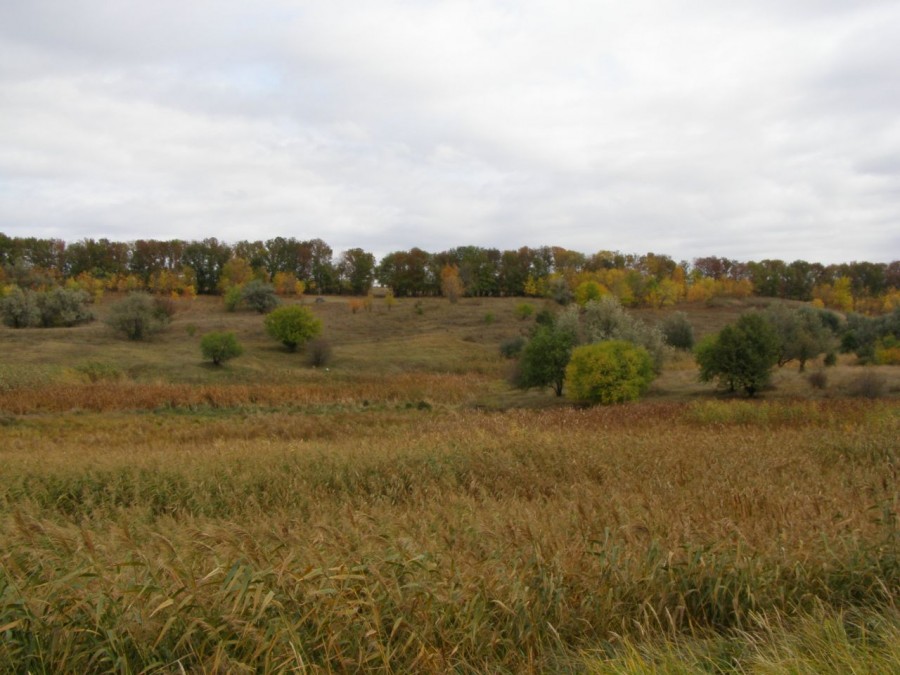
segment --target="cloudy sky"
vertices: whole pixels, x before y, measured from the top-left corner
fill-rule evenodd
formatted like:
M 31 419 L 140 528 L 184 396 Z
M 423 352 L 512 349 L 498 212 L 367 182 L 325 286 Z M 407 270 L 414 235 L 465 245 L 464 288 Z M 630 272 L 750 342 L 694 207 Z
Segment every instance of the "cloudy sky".
M 559 244 L 588 253 L 603 249 L 666 253 L 680 260 L 715 254 L 744 260 L 771 257 L 829 262 L 900 259 L 900 3 L 895 0 L 324 0 L 13 0 L 0 2 L 0 231 L 11 236 L 132 239 L 217 237 L 230 242 L 284 236 L 324 238 L 337 252 L 357 245 L 377 254 L 417 246 L 433 252 L 468 243 L 499 248 Z

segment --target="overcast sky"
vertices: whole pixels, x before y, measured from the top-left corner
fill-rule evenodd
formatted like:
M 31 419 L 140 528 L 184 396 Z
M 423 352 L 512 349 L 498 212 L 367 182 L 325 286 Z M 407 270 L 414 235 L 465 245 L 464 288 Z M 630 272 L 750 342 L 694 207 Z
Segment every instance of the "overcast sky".
M 338 252 L 356 245 L 379 255 L 416 246 L 433 251 L 469 244 L 506 248 L 556 244 L 588 253 L 603 249 L 665 253 L 682 260 L 712 254 L 745 260 L 775 258 L 829 262 L 900 259 L 900 3 L 896 0 L 433 0 L 56 0 L 0 1 L 0 231 L 8 235 L 64 238 L 256 240 L 278 236 L 321 237 Z

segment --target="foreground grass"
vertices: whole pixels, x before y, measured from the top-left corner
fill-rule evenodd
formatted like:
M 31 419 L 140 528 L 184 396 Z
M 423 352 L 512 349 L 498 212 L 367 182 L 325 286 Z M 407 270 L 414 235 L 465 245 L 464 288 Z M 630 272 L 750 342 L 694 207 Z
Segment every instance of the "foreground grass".
M 851 668 L 873 672 L 897 670 L 897 590 L 900 586 L 897 467 L 900 409 L 895 403 L 861 401 L 648 403 L 608 409 L 482 412 L 458 406 L 468 388 L 440 380 L 427 404 L 410 382 L 401 382 L 394 397 L 327 389 L 306 401 L 250 388 L 234 388 L 229 399 L 173 399 L 169 405 L 100 405 L 68 413 L 65 405 L 29 403 L 3 419 L 0 435 L 0 670 L 42 672 L 300 671 L 631 672 L 718 670 L 822 672 Z

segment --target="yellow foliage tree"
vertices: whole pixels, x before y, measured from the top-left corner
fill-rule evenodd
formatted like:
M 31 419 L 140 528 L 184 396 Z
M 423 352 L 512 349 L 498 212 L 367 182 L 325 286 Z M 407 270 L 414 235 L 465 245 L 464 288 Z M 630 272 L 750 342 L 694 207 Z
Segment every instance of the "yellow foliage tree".
M 451 302 L 455 304 L 464 292 L 464 287 L 459 275 L 459 270 L 457 266 L 453 265 L 445 265 L 441 271 L 441 294 Z

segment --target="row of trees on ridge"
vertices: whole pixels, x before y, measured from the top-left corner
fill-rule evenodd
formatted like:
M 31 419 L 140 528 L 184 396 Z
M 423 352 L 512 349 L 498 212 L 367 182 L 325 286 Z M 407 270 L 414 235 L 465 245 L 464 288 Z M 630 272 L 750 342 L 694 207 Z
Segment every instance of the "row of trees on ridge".
M 878 314 L 900 306 L 900 260 L 889 263 L 854 262 L 828 266 L 813 262 L 770 260 L 743 262 L 713 256 L 678 262 L 666 255 L 651 253 L 637 255 L 603 250 L 590 255 L 560 247 L 523 247 L 507 250 L 466 245 L 433 254 L 418 248 L 389 253 L 380 260 L 358 247 L 337 254 L 321 239 L 302 240 L 278 237 L 264 241 L 243 241 L 230 245 L 216 239 L 116 242 L 105 239 L 86 239 L 68 244 L 60 239 L 20 238 L 0 234 L 0 287 L 45 288 L 67 284 L 95 295 L 105 290 L 145 290 L 163 295 L 223 294 L 254 279 L 270 283 L 283 295 L 303 293 L 365 295 L 376 284 L 390 288 L 396 296 L 517 296 L 550 297 L 564 304 L 574 300 L 581 304 L 604 295 L 613 295 L 625 306 L 667 306 L 683 301 L 708 301 L 718 296 L 743 297 L 754 295 L 808 301 L 839 310 Z

